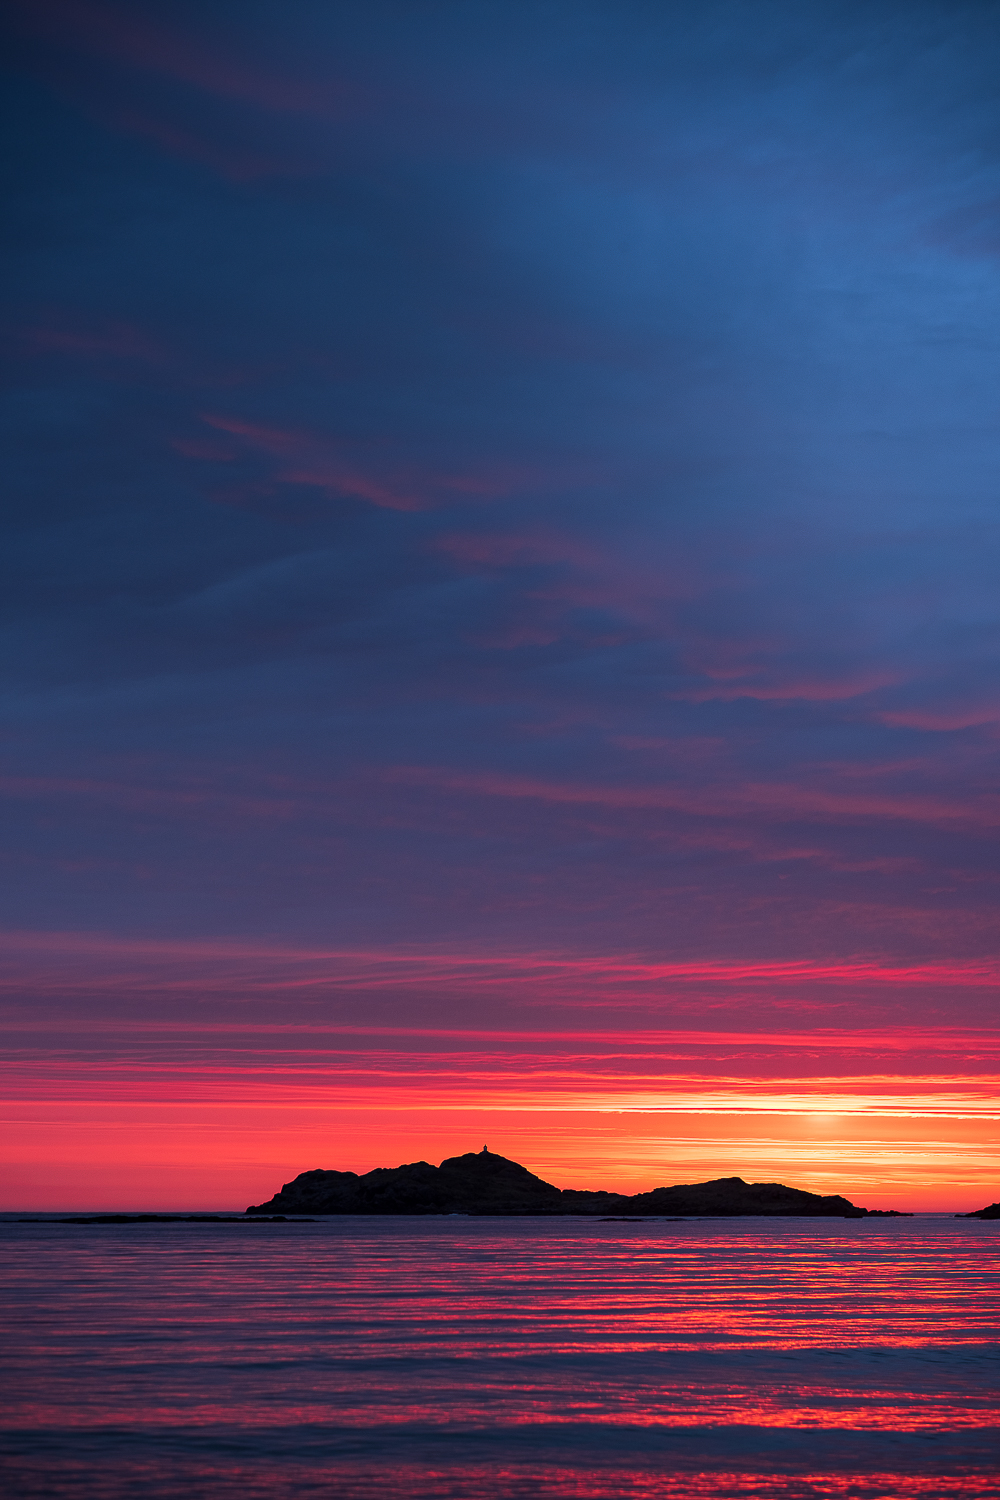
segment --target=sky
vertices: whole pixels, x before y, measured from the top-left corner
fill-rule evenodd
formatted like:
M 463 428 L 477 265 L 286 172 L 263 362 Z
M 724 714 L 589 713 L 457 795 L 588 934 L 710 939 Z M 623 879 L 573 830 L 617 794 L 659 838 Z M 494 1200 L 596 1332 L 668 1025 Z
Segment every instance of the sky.
M 703 0 L 342 0 L 9 0 L 4 12 L 4 470 L 0 670 L 0 1001 L 5 1022 L 3 1207 L 245 1207 L 313 1166 L 361 1170 L 490 1146 L 560 1185 L 637 1189 L 731 1175 L 841 1193 L 867 1206 L 968 1210 L 1000 1198 L 1000 790 L 1000 506 L 1000 6 L 993 0 Z

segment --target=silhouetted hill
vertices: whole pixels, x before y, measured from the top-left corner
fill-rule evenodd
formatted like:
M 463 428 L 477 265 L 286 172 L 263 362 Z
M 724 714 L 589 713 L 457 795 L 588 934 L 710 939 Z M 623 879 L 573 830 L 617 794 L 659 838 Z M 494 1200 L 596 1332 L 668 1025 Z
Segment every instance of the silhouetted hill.
M 460 1212 L 512 1214 L 560 1211 L 560 1191 L 541 1181 L 523 1167 L 496 1154 L 474 1153 L 445 1160 L 436 1168 L 423 1161 L 391 1169 L 377 1168 L 365 1174 L 320 1170 L 304 1172 L 277 1193 L 271 1203 L 296 1204 L 294 1212 L 339 1213 L 412 1213 L 416 1214 Z M 247 1213 L 264 1212 L 263 1206 L 247 1209 Z
M 627 1212 L 630 1216 L 737 1215 L 863 1217 L 870 1213 L 838 1195 L 823 1196 L 777 1184 L 747 1183 L 737 1176 L 700 1184 L 665 1187 L 629 1196 L 606 1191 L 558 1190 L 517 1163 L 485 1150 L 444 1160 L 437 1169 L 424 1161 L 393 1168 L 377 1168 L 363 1175 L 320 1169 L 304 1172 L 282 1188 L 268 1203 L 248 1208 L 246 1213 L 347 1214 L 594 1215 Z
M 980 1210 L 965 1214 L 956 1215 L 957 1218 L 973 1218 L 983 1220 L 989 1220 L 1000 1219 L 1000 1202 L 996 1202 Z

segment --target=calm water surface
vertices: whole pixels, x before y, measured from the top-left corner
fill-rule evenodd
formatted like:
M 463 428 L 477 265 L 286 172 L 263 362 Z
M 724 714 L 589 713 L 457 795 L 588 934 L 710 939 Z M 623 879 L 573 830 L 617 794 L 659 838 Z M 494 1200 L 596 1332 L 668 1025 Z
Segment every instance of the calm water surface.
M 373 1500 L 550 1497 L 778 1500 L 1000 1497 L 1000 1225 L 928 1215 L 900 1221 L 707 1220 L 637 1224 L 558 1220 L 360 1218 L 266 1224 L 80 1226 L 0 1220 L 3 1289 L 2 1476 L 7 1495 L 123 1500 L 127 1497 L 369 1497 Z

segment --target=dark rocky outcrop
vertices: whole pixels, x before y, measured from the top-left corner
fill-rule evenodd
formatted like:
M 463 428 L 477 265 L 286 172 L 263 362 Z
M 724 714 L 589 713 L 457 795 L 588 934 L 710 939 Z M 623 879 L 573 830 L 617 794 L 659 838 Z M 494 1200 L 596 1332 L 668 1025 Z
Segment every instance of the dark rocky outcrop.
M 759 1215 L 861 1218 L 870 1212 L 837 1195 L 823 1196 L 777 1184 L 750 1184 L 737 1177 L 700 1184 L 666 1187 L 629 1196 L 606 1191 L 558 1190 L 518 1164 L 486 1150 L 444 1160 L 437 1169 L 423 1161 L 390 1169 L 379 1168 L 362 1175 L 331 1170 L 306 1171 L 284 1186 L 268 1203 L 248 1208 L 246 1213 L 343 1214 L 600 1215 L 616 1213 L 642 1217 Z
M 993 1220 L 1000 1219 L 1000 1202 L 996 1202 L 980 1210 L 965 1214 L 959 1214 L 954 1217 L 958 1218 L 989 1220 Z
M 378 1168 L 362 1175 L 346 1172 L 317 1170 L 301 1173 L 267 1204 L 247 1209 L 252 1214 L 278 1208 L 305 1213 L 445 1214 L 449 1213 L 528 1214 L 560 1212 L 561 1193 L 523 1167 L 496 1154 L 484 1152 L 447 1159 L 437 1169 L 423 1161 L 392 1169 Z
M 722 1216 L 738 1215 L 863 1217 L 868 1212 L 839 1195 L 823 1196 L 778 1184 L 746 1182 L 737 1176 L 700 1184 L 665 1187 L 634 1195 L 627 1200 L 630 1213 L 638 1212 L 650 1215 L 684 1214 Z

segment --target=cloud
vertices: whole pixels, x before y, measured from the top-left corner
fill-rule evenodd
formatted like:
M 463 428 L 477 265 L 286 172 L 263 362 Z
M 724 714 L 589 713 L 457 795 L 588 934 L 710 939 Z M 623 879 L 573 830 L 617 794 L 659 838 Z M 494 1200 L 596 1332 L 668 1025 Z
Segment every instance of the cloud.
M 138 360 L 156 365 L 163 363 L 170 357 L 163 345 L 138 326 L 121 323 L 111 323 L 87 329 L 53 321 L 48 324 L 24 329 L 21 337 L 32 350 L 42 354 L 55 353 L 87 359 L 116 359 L 130 361 Z
M 842 820 L 894 819 L 948 826 L 955 823 L 983 831 L 1000 825 L 1000 800 L 987 794 L 954 803 L 930 796 L 844 793 L 800 784 L 732 784 L 697 787 L 641 786 L 605 786 L 550 782 L 500 773 L 470 773 L 430 767 L 392 767 L 381 773 L 387 781 L 439 788 L 469 795 L 529 800 L 555 804 L 588 805 L 631 811 L 673 811 L 714 818 L 748 817 L 776 821 L 798 821 L 812 818 Z
M 15 919 L 154 932 L 271 931 L 304 941 L 540 946 L 755 959 L 874 951 L 899 961 L 973 961 L 995 929 L 996 432 L 992 387 L 1000 309 L 985 257 L 996 114 L 985 11 L 830 15 L 778 3 L 750 23 L 728 8 L 560 7 L 513 16 L 444 6 L 429 20 L 394 6 L 73 5 L 40 3 L 10 11 L 15 150 L 9 294 L 25 360 L 7 390 L 10 507 L 5 519 L 3 763 L 10 823 L 0 862 Z
M 769 665 L 756 673 L 742 673 L 738 670 L 704 669 L 708 678 L 723 678 L 708 685 L 678 691 L 677 696 L 685 697 L 694 702 L 735 701 L 744 698 L 767 702 L 771 701 L 840 702 L 867 696 L 882 688 L 895 684 L 899 679 L 899 672 L 886 669 L 862 672 L 858 676 L 827 680 L 817 676 L 804 678 L 792 676 L 782 678 L 782 664 Z M 754 679 L 765 675 L 772 679 L 768 683 Z
M 661 960 L 627 954 L 586 956 L 547 951 L 504 952 L 395 949 L 316 949 L 243 938 L 177 939 L 123 937 L 114 933 L 8 930 L 1 935 L 6 988 L 16 994 L 28 985 L 86 988 L 108 984 L 162 985 L 167 990 L 209 988 L 244 995 L 323 988 L 378 992 L 397 997 L 409 987 L 443 986 L 458 993 L 508 991 L 514 986 L 569 1002 L 600 997 L 612 1007 L 639 996 L 658 997 L 677 991 L 753 987 L 796 989 L 819 986 L 880 989 L 995 990 L 1000 983 L 1000 958 L 899 964 L 876 958 L 745 961 Z M 567 1038 L 602 1039 L 617 1046 L 659 1044 L 728 1047 L 744 1042 L 755 1047 L 908 1049 L 938 1040 L 938 1030 L 915 1026 L 887 1032 L 876 1029 L 778 1030 L 768 1025 L 741 1033 L 730 1029 L 628 1032 L 629 1041 L 614 1031 L 568 1031 Z M 473 1027 L 445 1030 L 423 1027 L 420 1036 L 515 1036 L 506 1026 L 495 1033 Z M 967 1039 L 992 1055 L 999 1043 L 988 1030 Z M 523 1040 L 552 1040 L 563 1034 L 534 1028 L 516 1033 Z M 356 1021 L 346 1028 L 366 1035 L 380 1027 Z M 265 1024 L 283 1030 L 283 1021 L 273 1018 Z M 305 1030 L 327 1025 L 313 1020 Z
M 347 451 L 353 445 L 321 434 L 262 426 L 234 417 L 206 412 L 201 418 L 207 425 L 230 434 L 252 451 L 262 453 L 281 461 L 271 474 L 274 483 L 309 487 L 365 500 L 384 509 L 410 511 L 445 505 L 457 499 L 491 499 L 552 482 L 552 475 L 510 465 L 486 466 L 478 472 L 419 472 L 388 472 L 384 478 L 364 471 Z M 445 538 L 436 545 L 456 556 L 461 554 Z
M 408 511 L 421 508 L 421 500 L 404 486 L 381 482 L 355 469 L 342 457 L 338 457 L 336 446 L 331 440 L 312 434 L 262 427 L 233 418 L 208 414 L 203 419 L 209 426 L 231 434 L 252 449 L 282 459 L 282 464 L 273 474 L 274 481 L 280 484 L 300 485 L 321 489 L 333 495 L 348 495 L 388 509 Z

